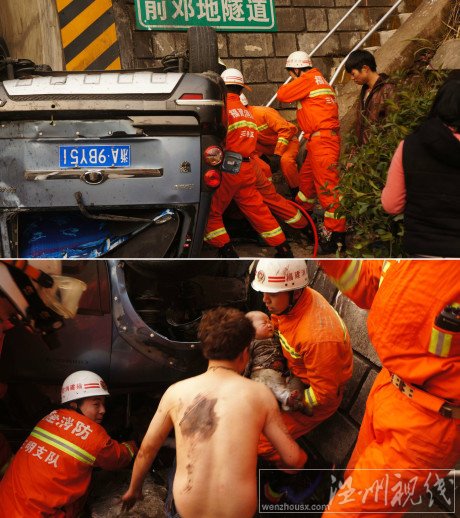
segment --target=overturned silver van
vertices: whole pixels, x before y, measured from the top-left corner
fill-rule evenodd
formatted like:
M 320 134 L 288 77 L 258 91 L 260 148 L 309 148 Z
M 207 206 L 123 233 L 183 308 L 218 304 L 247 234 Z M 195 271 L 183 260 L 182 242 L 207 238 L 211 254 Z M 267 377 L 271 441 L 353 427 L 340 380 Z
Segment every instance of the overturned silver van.
M 212 194 L 220 181 L 221 142 L 225 132 L 222 122 L 224 103 L 224 87 L 219 75 L 213 72 L 199 73 L 165 72 L 146 70 L 77 73 L 44 71 L 0 82 L 0 256 L 5 257 L 54 258 L 117 257 L 153 258 L 158 257 L 199 257 Z

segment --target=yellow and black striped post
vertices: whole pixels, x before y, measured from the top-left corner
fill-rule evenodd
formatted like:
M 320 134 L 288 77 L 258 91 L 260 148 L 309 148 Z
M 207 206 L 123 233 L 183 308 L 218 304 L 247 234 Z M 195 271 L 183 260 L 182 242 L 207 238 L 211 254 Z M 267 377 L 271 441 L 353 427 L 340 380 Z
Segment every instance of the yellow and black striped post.
M 65 62 L 66 70 L 112 70 L 121 68 L 120 54 L 115 26 L 111 0 L 56 0 Z

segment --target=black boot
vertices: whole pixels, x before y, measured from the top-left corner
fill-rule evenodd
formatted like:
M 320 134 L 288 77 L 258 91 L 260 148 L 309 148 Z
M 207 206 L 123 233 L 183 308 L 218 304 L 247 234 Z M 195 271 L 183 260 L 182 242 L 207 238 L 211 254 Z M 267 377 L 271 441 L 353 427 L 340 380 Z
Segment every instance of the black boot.
M 274 257 L 277 258 L 292 258 L 294 257 L 291 249 L 289 244 L 285 241 L 284 243 L 275 247 L 277 251 Z
M 336 251 L 342 252 L 346 250 L 346 240 L 345 242 L 346 232 L 329 232 L 323 234 L 320 238 L 319 243 L 319 248 L 318 252 L 322 255 L 332 254 L 338 252 Z
M 299 189 L 298 187 L 293 187 L 295 188 L 290 188 L 290 193 L 292 201 L 296 202 L 295 201 L 296 197 L 298 193 Z
M 231 243 L 228 243 L 218 249 L 218 257 L 223 258 L 239 258 L 239 256 L 237 252 Z

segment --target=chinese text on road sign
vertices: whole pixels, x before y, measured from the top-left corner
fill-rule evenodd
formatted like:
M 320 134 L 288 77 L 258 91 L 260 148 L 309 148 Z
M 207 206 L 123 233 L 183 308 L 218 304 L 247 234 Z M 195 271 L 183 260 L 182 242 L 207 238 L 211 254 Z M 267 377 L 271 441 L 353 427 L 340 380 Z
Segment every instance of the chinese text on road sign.
M 137 28 L 143 30 L 185 30 L 191 26 L 210 26 L 221 31 L 265 31 L 272 32 L 277 31 L 274 0 L 135 0 L 135 5 Z

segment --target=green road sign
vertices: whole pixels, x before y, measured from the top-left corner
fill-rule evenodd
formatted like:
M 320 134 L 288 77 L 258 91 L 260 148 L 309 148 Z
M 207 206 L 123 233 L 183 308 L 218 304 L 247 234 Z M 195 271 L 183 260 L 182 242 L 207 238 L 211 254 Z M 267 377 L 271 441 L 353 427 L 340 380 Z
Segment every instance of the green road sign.
M 254 32 L 259 31 L 276 32 L 277 30 L 274 0 L 135 0 L 135 8 L 137 28 L 143 30 L 186 30 L 192 26 L 210 26 L 219 31 L 241 31 Z

